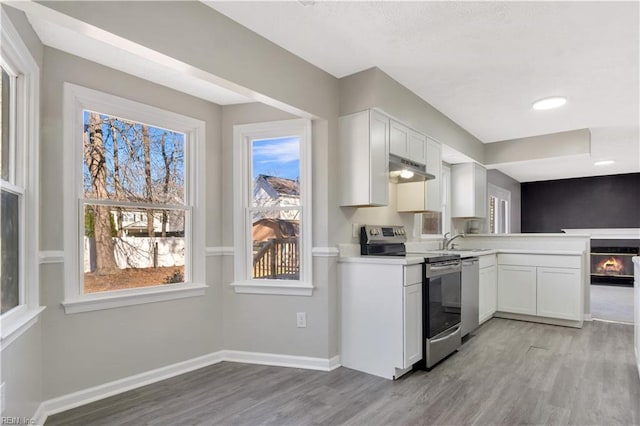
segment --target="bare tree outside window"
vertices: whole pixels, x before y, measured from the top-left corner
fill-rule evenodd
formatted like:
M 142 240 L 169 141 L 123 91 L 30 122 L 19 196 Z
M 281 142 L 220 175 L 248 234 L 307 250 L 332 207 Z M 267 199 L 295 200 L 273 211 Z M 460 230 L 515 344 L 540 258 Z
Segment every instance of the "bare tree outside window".
M 85 231 L 84 244 L 84 293 L 184 282 L 187 274 L 185 268 L 185 217 L 189 212 L 185 204 L 185 134 L 96 112 L 84 110 L 83 114 L 84 122 L 84 159 L 83 170 Z

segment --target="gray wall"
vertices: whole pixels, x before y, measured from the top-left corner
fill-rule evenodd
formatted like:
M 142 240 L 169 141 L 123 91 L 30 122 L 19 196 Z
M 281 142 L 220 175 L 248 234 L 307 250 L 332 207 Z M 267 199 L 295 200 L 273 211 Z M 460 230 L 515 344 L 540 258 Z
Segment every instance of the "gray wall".
M 484 153 L 481 142 L 376 68 L 340 81 L 198 2 L 128 2 L 46 2 L 42 4 L 177 59 L 236 84 L 239 91 L 279 110 L 256 104 L 221 107 L 51 49 L 44 49 L 42 148 L 42 189 L 41 250 L 62 250 L 62 142 L 62 82 L 68 81 L 204 120 L 207 124 L 207 218 L 206 243 L 208 247 L 232 246 L 232 128 L 234 124 L 286 118 L 291 114 L 313 118 L 313 244 L 320 249 L 351 240 L 351 222 L 412 224 L 413 215 L 395 213 L 395 186 L 390 189 L 390 207 L 365 209 L 338 208 L 337 193 L 340 183 L 337 171 L 337 115 L 376 106 L 385 110 L 400 120 L 482 162 Z M 47 399 L 223 349 L 240 350 L 327 358 L 337 354 L 339 337 L 338 295 L 335 258 L 314 256 L 314 296 L 308 297 L 237 295 L 227 284 L 233 280 L 233 256 L 207 258 L 207 296 L 71 315 L 66 315 L 60 305 L 63 295 L 63 264 L 42 265 L 42 303 L 47 306 L 40 326 L 8 350 L 6 360 L 21 363 L 15 368 L 32 386 L 22 394 L 25 401 Z M 295 312 L 308 312 L 308 328 L 295 328 Z M 36 379 L 42 352 L 43 385 Z M 33 33 L 27 42 L 42 50 Z M 22 351 L 29 350 L 37 355 L 34 361 Z
M 340 111 L 341 115 L 355 112 L 374 107 L 380 108 L 392 116 L 419 131 L 465 154 L 480 163 L 484 163 L 484 145 L 476 138 L 439 111 L 376 67 L 340 79 Z
M 225 349 L 327 358 L 337 354 L 335 281 L 334 276 L 335 258 L 314 257 L 313 270 L 313 283 L 316 287 L 312 297 L 236 294 L 231 286 L 224 285 L 224 299 Z M 233 246 L 233 125 L 297 118 L 291 114 L 260 104 L 245 104 L 223 107 L 222 120 L 222 130 L 223 150 L 222 154 L 223 214 L 224 245 Z M 314 192 L 313 197 L 314 213 L 314 247 L 323 246 L 319 239 L 323 234 L 319 228 L 319 223 L 315 216 L 327 208 L 326 200 L 317 198 L 325 192 L 314 189 L 326 185 L 325 167 L 326 161 L 322 141 L 327 138 L 321 134 L 327 130 L 323 120 L 314 120 L 312 129 L 313 161 L 314 165 L 313 182 Z M 233 256 L 225 256 L 223 284 L 231 283 L 233 279 Z M 307 328 L 296 328 L 296 312 L 307 312 Z
M 1 380 L 5 385 L 6 404 L 1 416 L 32 416 L 42 400 L 43 387 L 42 382 L 42 320 L 38 322 L 4 349 L 0 357 Z M 42 71 L 43 57 L 43 48 L 23 13 L 2 4 L 2 9 L 6 12 L 8 17 L 18 32 L 38 66 Z
M 498 170 L 487 170 L 487 182 L 511 192 L 511 212 L 510 216 L 511 228 L 510 233 L 521 233 L 521 184 L 514 179 Z
M 220 280 L 221 259 L 209 256 L 206 267 L 206 282 L 210 287 L 205 296 L 76 314 L 66 314 L 60 304 L 63 299 L 63 264 L 42 265 L 42 303 L 48 307 L 43 313 L 44 373 L 44 400 L 213 352 L 222 349 L 222 292 Z M 62 250 L 65 231 L 62 227 L 63 206 L 60 201 L 63 197 L 62 173 L 63 167 L 63 117 L 62 112 L 63 82 L 70 82 L 203 120 L 206 124 L 206 215 L 207 219 L 206 242 L 207 246 L 219 246 L 221 241 L 221 196 L 220 173 L 221 163 L 220 124 L 221 110 L 218 106 L 58 51 L 45 48 L 42 100 L 42 159 L 41 175 L 42 187 L 41 220 L 42 224 L 41 245 L 44 250 Z
M 436 139 L 440 142 L 448 145 L 480 162 L 484 161 L 484 145 L 476 138 L 412 92 L 394 80 L 378 68 L 372 68 L 340 79 L 340 114 L 343 115 L 375 107 L 379 108 L 398 120 L 407 124 L 415 129 Z M 358 208 L 346 207 L 341 208 L 340 214 L 336 216 L 337 242 L 358 242 L 357 238 L 352 237 L 352 223 L 363 224 L 388 224 L 403 225 L 410 230 L 414 229 L 414 214 L 396 213 L 396 185 L 390 185 L 389 205 L 385 207 Z M 418 238 L 414 234 L 411 238 Z
M 170 56 L 227 80 L 245 92 L 253 91 L 259 95 L 259 100 L 266 102 L 268 98 L 283 107 L 287 106 L 327 119 L 337 114 L 338 84 L 334 77 L 258 35 L 200 2 L 192 1 L 158 1 L 151 3 L 143 1 L 94 1 L 88 2 L 68 1 L 41 2 L 46 6 Z

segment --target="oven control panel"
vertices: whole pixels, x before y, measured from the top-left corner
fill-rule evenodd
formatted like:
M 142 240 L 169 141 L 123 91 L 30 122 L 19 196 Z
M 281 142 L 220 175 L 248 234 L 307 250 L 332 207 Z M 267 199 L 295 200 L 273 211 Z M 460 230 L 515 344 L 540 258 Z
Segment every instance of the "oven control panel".
M 360 241 L 367 244 L 374 243 L 403 243 L 407 241 L 407 235 L 404 226 L 392 226 L 370 225 L 364 225 L 361 229 L 361 239 L 364 237 L 365 241 Z

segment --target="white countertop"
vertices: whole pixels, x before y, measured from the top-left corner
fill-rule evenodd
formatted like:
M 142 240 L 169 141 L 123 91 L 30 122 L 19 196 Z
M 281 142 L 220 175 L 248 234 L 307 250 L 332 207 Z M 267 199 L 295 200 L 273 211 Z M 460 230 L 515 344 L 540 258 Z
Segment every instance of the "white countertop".
M 467 233 L 464 237 L 496 237 L 501 238 L 530 237 L 543 237 L 547 238 L 551 237 L 574 238 L 589 238 L 591 234 L 585 233 L 576 234 L 560 233 L 520 233 L 498 234 L 473 234 Z
M 425 255 L 460 255 L 461 258 L 466 258 L 497 254 L 522 254 L 545 255 L 580 256 L 585 253 L 581 251 L 549 250 L 513 249 L 483 249 L 481 250 L 450 250 L 446 251 L 440 250 L 408 251 L 406 257 L 398 256 L 343 256 L 339 257 L 338 262 L 345 263 L 363 263 L 378 264 L 401 265 L 410 265 L 423 263 Z
M 367 255 L 363 256 L 362 255 L 352 256 L 341 256 L 338 260 L 339 263 L 364 263 L 375 264 L 398 265 L 410 265 L 419 264 L 424 262 L 424 256 L 407 254 L 407 256 L 371 256 Z

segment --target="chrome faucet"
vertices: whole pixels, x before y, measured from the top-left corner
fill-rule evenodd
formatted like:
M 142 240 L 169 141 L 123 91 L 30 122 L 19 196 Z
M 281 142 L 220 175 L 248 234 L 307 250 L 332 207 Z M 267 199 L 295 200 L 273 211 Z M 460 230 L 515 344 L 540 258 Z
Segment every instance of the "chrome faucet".
M 443 249 L 446 250 L 450 250 L 449 246 L 453 240 L 454 241 L 457 238 L 466 236 L 463 234 L 465 233 L 460 233 L 453 236 L 449 238 L 447 236 L 452 234 L 448 232 L 444 234 L 443 238 Z

